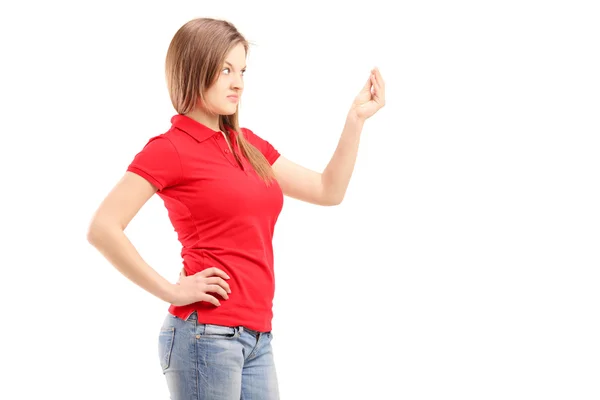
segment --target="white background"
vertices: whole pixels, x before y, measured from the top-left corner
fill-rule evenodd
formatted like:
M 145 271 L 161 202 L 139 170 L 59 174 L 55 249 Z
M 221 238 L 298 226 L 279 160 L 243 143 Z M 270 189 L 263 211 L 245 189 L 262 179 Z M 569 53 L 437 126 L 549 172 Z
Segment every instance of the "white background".
M 173 113 L 164 80 L 164 57 L 173 34 L 185 22 L 200 15 L 228 19 L 251 41 L 244 97 L 241 104 L 241 123 L 272 143 L 284 156 L 312 169 L 323 170 L 333 153 L 349 106 L 374 66 L 379 66 L 387 85 L 387 106 L 365 124 L 355 171 L 344 203 L 334 208 L 318 207 L 286 198 L 274 239 L 277 282 L 273 326 L 275 354 L 282 399 L 545 399 L 600 399 L 600 256 L 599 251 L 600 15 L 588 1 L 522 1 L 345 2 L 333 7 L 329 2 L 184 1 L 158 2 L 6 2 L 0 11 L 1 46 L 1 241 L 2 348 L 0 399 L 168 399 L 168 390 L 158 362 L 156 335 L 169 306 L 123 278 L 86 240 L 87 226 L 93 212 L 149 137 L 166 131 Z M 160 198 L 154 196 L 125 231 L 143 257 L 173 283 L 181 267 L 180 248 Z

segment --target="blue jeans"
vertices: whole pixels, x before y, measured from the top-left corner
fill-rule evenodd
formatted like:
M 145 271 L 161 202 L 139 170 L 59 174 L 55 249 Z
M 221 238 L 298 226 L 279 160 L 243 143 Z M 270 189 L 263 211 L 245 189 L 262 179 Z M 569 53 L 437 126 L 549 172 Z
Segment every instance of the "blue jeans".
M 271 344 L 272 336 L 270 332 L 256 332 L 242 326 L 230 327 L 199 323 L 195 311 L 187 320 L 183 320 L 168 313 L 160 330 L 158 344 L 158 350 L 160 362 L 172 400 L 279 400 L 278 385 Z

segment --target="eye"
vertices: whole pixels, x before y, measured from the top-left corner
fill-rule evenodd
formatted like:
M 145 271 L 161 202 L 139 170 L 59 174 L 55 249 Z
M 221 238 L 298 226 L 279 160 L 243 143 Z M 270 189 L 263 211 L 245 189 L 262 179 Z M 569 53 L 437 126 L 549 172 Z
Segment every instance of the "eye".
M 231 69 L 228 67 L 227 67 L 222 70 L 225 74 L 225 70 L 227 75 L 231 72 Z M 247 69 L 245 69 L 241 71 L 241 75 L 243 76 L 245 74 L 246 70 Z

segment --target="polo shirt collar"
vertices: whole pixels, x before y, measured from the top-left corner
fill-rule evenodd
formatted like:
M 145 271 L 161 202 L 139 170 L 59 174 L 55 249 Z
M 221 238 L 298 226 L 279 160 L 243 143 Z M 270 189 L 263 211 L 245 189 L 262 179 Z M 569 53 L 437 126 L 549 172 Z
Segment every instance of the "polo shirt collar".
M 191 118 L 181 114 L 176 114 L 171 119 L 172 126 L 184 132 L 193 137 L 196 141 L 201 142 L 208 139 L 216 134 L 220 134 L 220 131 L 215 131 L 208 127 Z M 236 132 L 228 126 L 227 131 L 234 137 L 236 136 Z

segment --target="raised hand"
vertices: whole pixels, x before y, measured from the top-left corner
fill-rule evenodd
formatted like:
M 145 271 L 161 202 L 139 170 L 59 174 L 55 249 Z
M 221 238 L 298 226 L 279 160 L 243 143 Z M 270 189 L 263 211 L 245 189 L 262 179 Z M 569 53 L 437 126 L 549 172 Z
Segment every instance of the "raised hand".
M 378 68 L 374 68 L 371 72 L 369 78 L 358 95 L 356 97 L 352 105 L 351 110 L 359 119 L 365 120 L 373 115 L 385 105 L 385 83 Z

